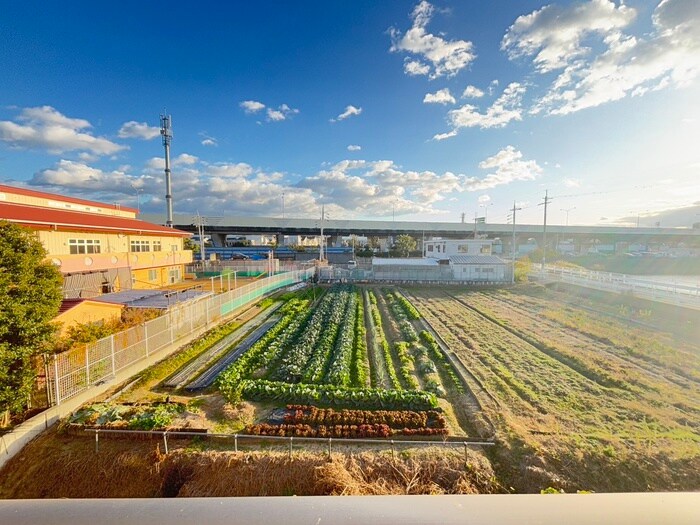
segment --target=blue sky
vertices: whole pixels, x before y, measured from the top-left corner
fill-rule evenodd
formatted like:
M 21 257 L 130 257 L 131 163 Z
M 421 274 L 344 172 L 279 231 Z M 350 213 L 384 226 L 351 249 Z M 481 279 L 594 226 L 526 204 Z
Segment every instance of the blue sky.
M 693 0 L 542 2 L 529 1 L 341 2 L 210 2 L 31 3 L 0 1 L 0 69 L 5 73 L 0 88 L 0 181 L 32 188 L 135 206 L 138 191 L 143 211 L 162 212 L 164 190 L 158 117 L 164 109 L 174 118 L 172 147 L 175 211 L 186 213 L 281 216 L 283 199 L 286 216 L 313 217 L 324 203 L 332 218 L 388 218 L 454 222 L 487 214 L 489 222 L 505 222 L 508 208 L 518 201 L 520 222 L 541 223 L 543 209 L 537 206 L 547 189 L 553 198 L 549 221 L 570 224 L 636 224 L 638 214 L 642 225 L 689 226 L 700 214 L 700 81 L 700 2 Z

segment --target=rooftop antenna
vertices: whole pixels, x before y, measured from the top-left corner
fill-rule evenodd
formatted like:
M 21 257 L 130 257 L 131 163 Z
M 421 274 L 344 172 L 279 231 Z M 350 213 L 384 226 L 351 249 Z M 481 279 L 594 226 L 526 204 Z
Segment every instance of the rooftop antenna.
M 173 228 L 173 209 L 172 202 L 171 181 L 170 158 L 170 144 L 172 139 L 171 120 L 171 116 L 162 114 L 160 116 L 160 125 L 161 123 L 160 133 L 162 137 L 162 141 L 165 151 L 165 173 L 166 191 L 165 200 L 166 198 L 167 213 L 166 226 Z

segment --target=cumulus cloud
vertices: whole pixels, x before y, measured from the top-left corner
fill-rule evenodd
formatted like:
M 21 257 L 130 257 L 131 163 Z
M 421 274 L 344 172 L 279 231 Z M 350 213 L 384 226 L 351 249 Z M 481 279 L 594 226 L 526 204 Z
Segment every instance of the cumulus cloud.
M 361 150 L 361 146 L 357 145 L 348 145 L 347 148 L 347 150 L 352 152 Z
M 173 167 L 174 166 L 187 166 L 195 164 L 199 160 L 196 156 L 184 153 L 170 160 Z M 163 157 L 154 157 L 145 162 L 145 164 L 147 169 L 157 171 L 162 171 L 165 167 L 165 161 Z
M 118 136 L 121 138 L 133 138 L 145 140 L 150 140 L 159 136 L 160 134 L 160 128 L 151 126 L 144 122 L 129 121 L 124 123 L 118 132 Z
M 479 163 L 479 169 L 491 171 L 485 178 L 478 180 L 473 180 L 470 185 L 470 190 L 475 191 L 492 188 L 497 186 L 509 184 L 516 181 L 524 181 L 536 179 L 543 171 L 535 160 L 523 160 L 523 154 L 512 146 L 509 145 L 494 155 L 484 160 Z
M 244 109 L 245 112 L 250 114 L 259 112 L 267 107 L 262 103 L 258 101 L 252 100 L 246 100 L 239 103 L 240 107 Z
M 631 96 L 637 96 L 669 87 L 683 87 L 695 79 L 700 71 L 700 3 L 694 0 L 662 0 L 652 14 L 652 30 L 638 37 L 625 32 L 637 14 L 636 10 L 623 4 L 617 5 L 609 0 L 592 0 L 585 3 L 563 7 L 551 5 L 518 18 L 506 33 L 501 45 L 511 58 L 531 57 L 535 71 L 539 73 L 557 72 L 557 76 L 532 109 L 531 113 L 567 114 Z
M 61 159 L 53 167 L 36 172 L 29 181 L 29 185 L 38 186 L 51 186 L 91 192 L 101 192 L 133 194 L 133 187 L 152 187 L 154 179 L 148 176 L 138 177 L 131 176 L 124 170 L 105 171 L 89 166 L 85 163 Z
M 267 122 L 276 122 L 283 121 L 295 114 L 299 113 L 299 109 L 293 108 L 286 104 L 282 104 L 276 108 L 268 106 L 261 102 L 252 100 L 241 101 L 239 104 L 246 114 L 255 114 L 265 110 L 266 118 Z M 209 145 L 217 145 L 215 144 L 206 144 Z
M 128 148 L 102 137 L 96 137 L 86 130 L 92 127 L 87 120 L 67 117 L 50 106 L 23 108 L 15 121 L 0 121 L 0 140 L 16 148 L 27 148 L 44 149 L 52 153 L 63 153 L 69 151 L 84 151 L 97 155 L 111 155 Z
M 428 75 L 432 80 L 443 76 L 452 77 L 468 66 L 476 57 L 471 42 L 463 40 L 447 40 L 441 36 L 428 33 L 426 29 L 436 9 L 428 1 L 421 1 L 411 13 L 412 27 L 404 33 L 392 27 L 389 31 L 392 42 L 390 52 L 406 52 L 417 58 L 408 58 L 404 63 L 404 71 L 410 75 Z
M 480 89 L 472 85 L 468 85 L 463 92 L 462 98 L 480 98 L 484 96 L 484 92 Z
M 454 96 L 450 93 L 449 88 L 441 89 L 434 93 L 427 93 L 423 99 L 423 103 L 452 104 L 456 103 Z
M 342 113 L 341 113 L 335 118 L 330 119 L 330 123 L 331 122 L 341 121 L 353 116 L 359 116 L 363 111 L 361 107 L 356 107 L 352 105 L 348 105 Z
M 447 115 L 448 124 L 453 128 L 450 132 L 437 134 L 432 139 L 438 141 L 456 136 L 459 129 L 464 128 L 478 127 L 483 129 L 503 127 L 512 121 L 522 120 L 522 98 L 526 90 L 525 86 L 514 81 L 506 87 L 502 93 L 485 112 L 480 112 L 479 108 L 471 104 L 466 104 L 458 108 L 450 110 Z
M 276 109 L 271 108 L 267 108 L 267 121 L 281 121 L 285 120 L 291 116 L 295 114 L 299 113 L 299 110 L 294 108 L 289 107 L 287 104 L 283 104 Z

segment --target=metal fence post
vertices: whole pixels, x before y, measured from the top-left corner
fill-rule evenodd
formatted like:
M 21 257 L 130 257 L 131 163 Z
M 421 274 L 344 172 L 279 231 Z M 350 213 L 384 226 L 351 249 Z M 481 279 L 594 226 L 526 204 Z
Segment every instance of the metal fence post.
M 90 373 L 89 364 L 90 366 L 89 357 L 89 346 L 91 345 L 86 345 L 85 352 L 86 374 L 86 386 L 87 388 L 90 384 Z
M 57 357 L 54 353 L 54 375 L 55 395 L 56 405 L 60 405 L 61 400 L 60 395 L 59 377 L 58 372 L 58 368 Z
M 116 377 L 116 373 L 115 352 L 115 346 L 114 337 L 113 333 L 110 337 L 111 356 L 112 372 L 113 377 Z
M 238 452 L 238 434 L 235 434 L 234 437 L 234 452 Z
M 145 350 L 146 358 L 150 357 L 149 356 L 149 347 L 148 328 L 148 324 L 146 321 L 144 324 L 144 330 Z
M 168 448 L 167 435 L 167 431 L 163 433 L 164 447 L 166 456 L 168 453 Z

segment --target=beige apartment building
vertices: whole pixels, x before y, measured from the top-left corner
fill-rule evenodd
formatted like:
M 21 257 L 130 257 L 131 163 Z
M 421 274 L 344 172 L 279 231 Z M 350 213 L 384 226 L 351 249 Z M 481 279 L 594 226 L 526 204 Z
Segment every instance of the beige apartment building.
M 65 299 L 88 298 L 115 291 L 155 288 L 179 282 L 183 279 L 185 265 L 192 261 L 192 251 L 184 249 L 184 240 L 190 233 L 136 219 L 137 210 L 122 206 L 85 200 L 4 185 L 0 185 L 0 220 L 5 220 L 31 228 L 45 247 L 53 264 L 59 268 L 64 277 L 63 290 Z

